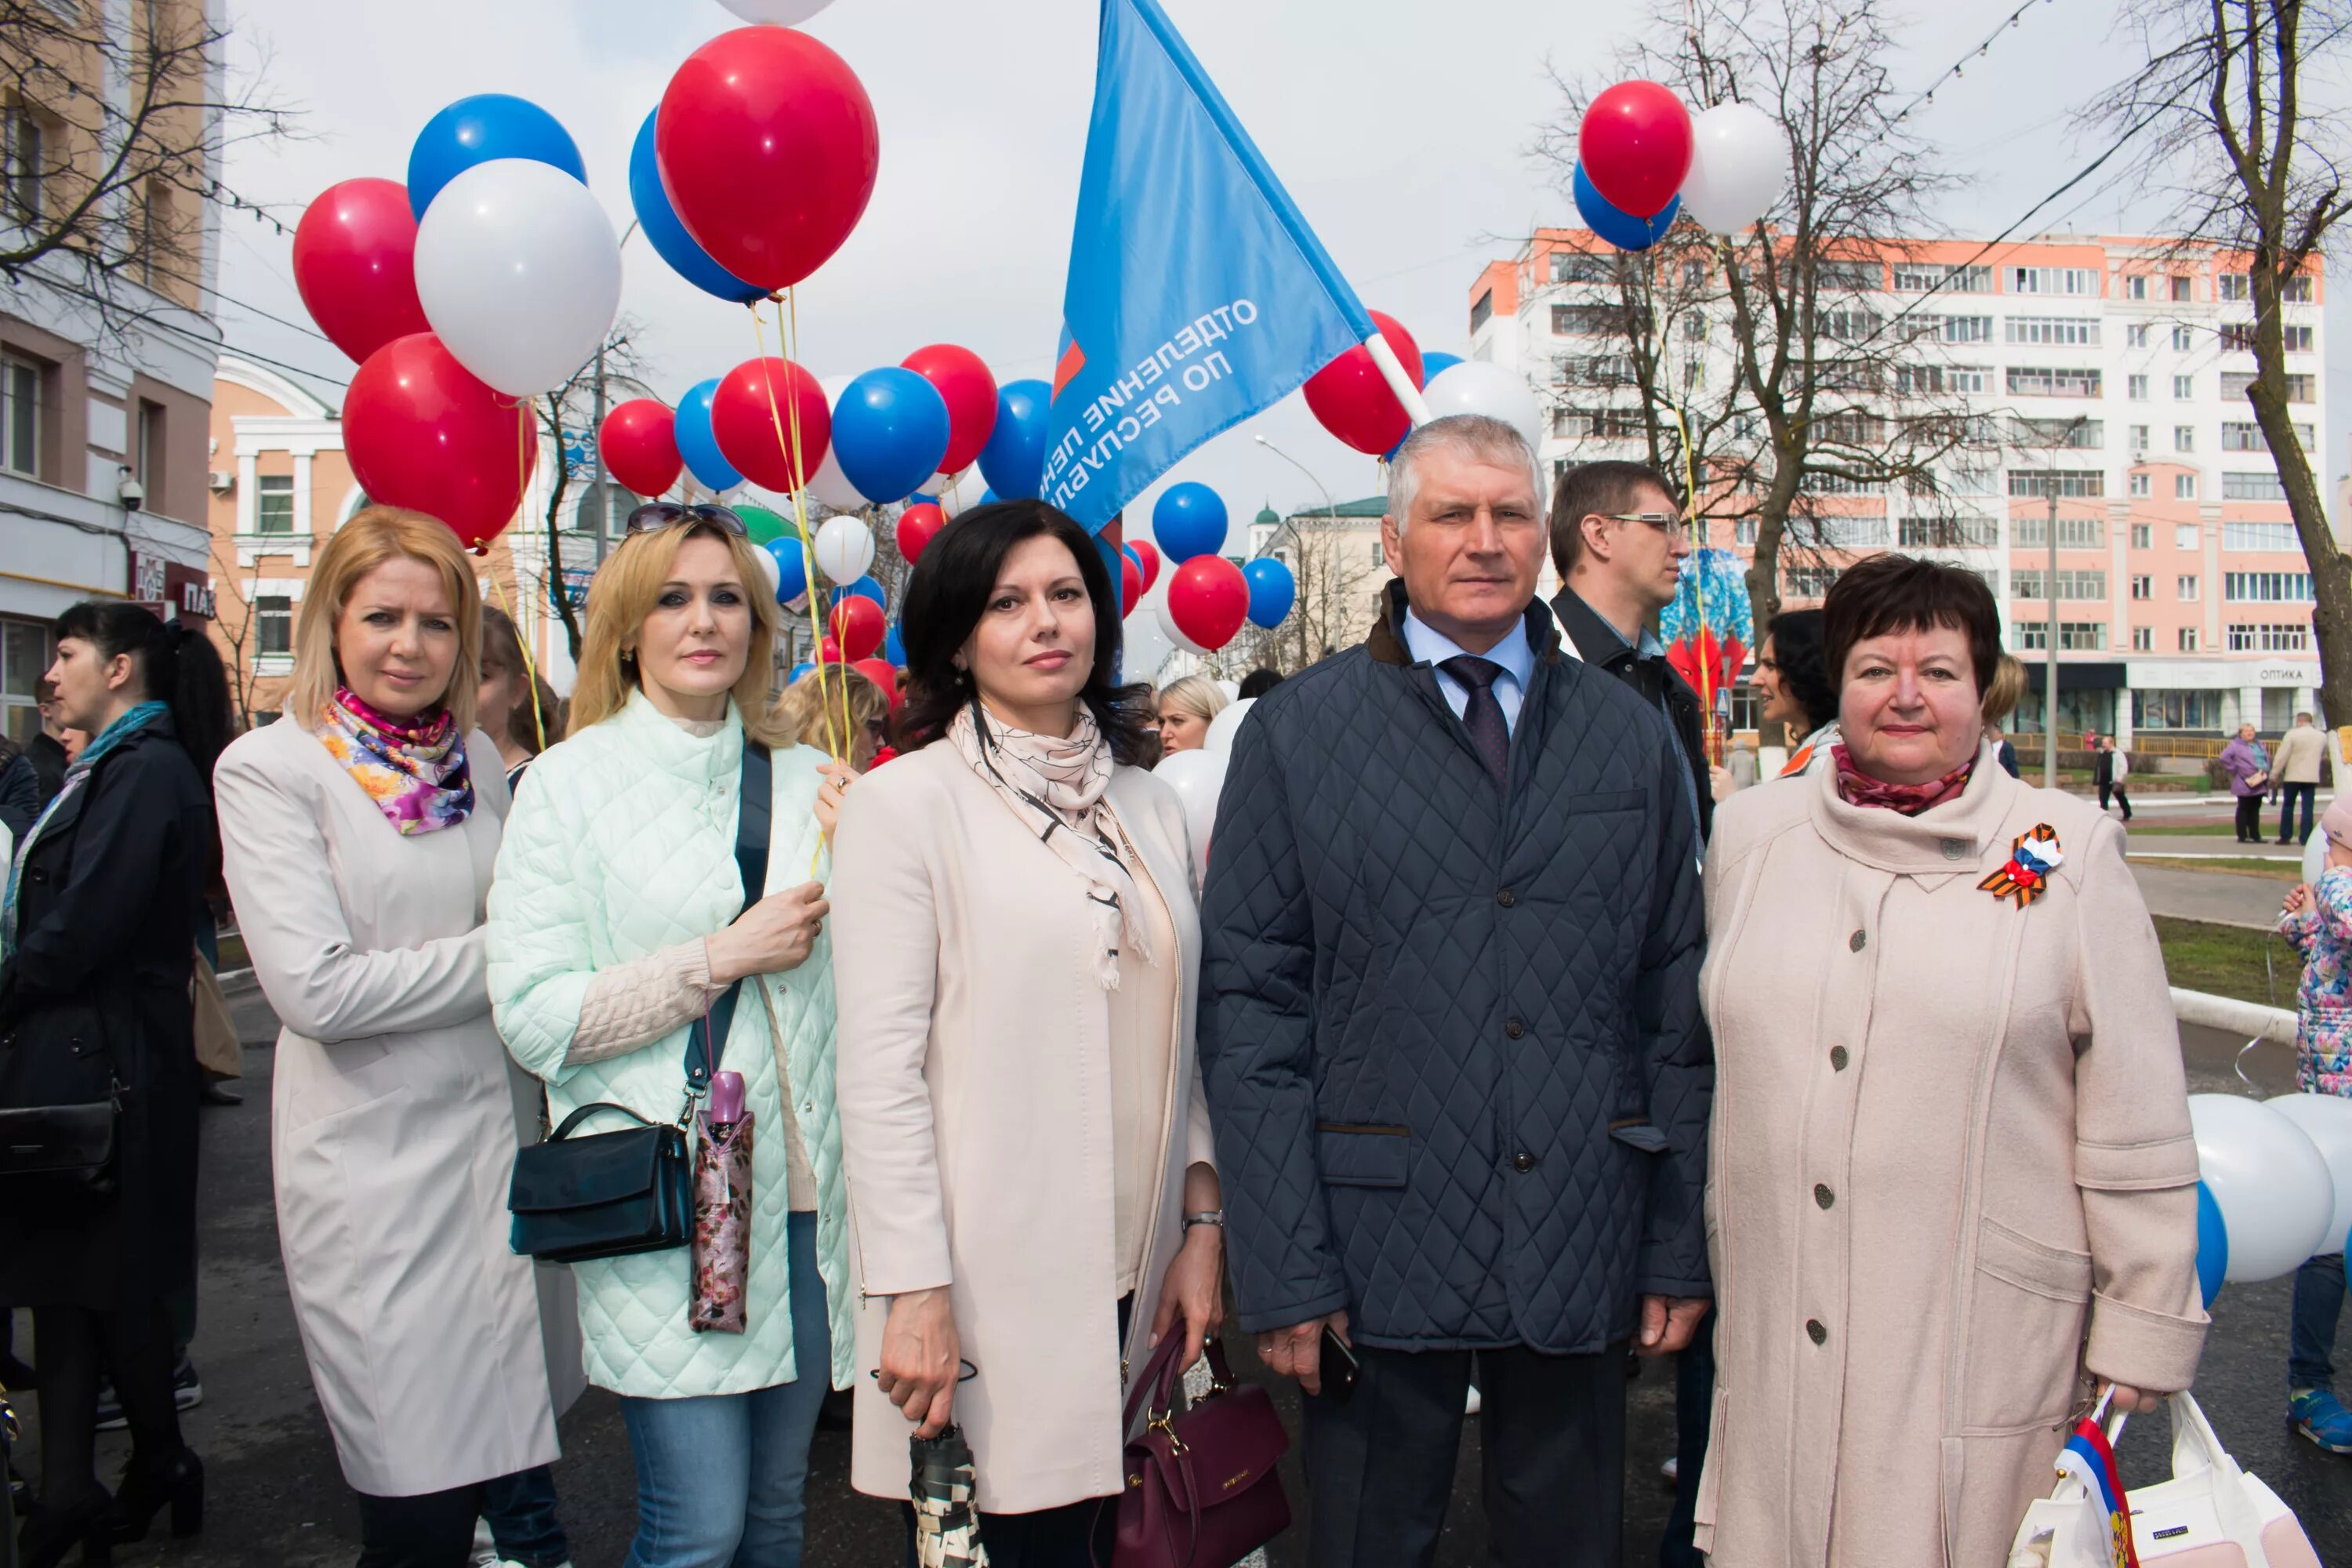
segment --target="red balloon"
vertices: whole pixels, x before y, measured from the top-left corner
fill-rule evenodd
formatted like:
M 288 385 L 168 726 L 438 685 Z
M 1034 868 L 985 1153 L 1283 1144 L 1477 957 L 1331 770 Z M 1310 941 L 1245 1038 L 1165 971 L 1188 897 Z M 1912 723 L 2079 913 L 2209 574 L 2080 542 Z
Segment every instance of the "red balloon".
M 1240 568 L 1222 556 L 1208 554 L 1192 558 L 1176 568 L 1167 593 L 1169 614 L 1184 635 L 1201 647 L 1213 651 L 1222 647 L 1237 633 L 1246 616 L 1249 600 L 1248 584 Z
M 607 470 L 621 486 L 637 495 L 649 498 L 663 495 L 677 479 L 684 465 L 675 439 L 674 414 L 668 407 L 653 398 L 635 398 L 622 403 L 609 412 L 599 432 L 600 449 Z
M 1140 563 L 1142 591 L 1148 593 L 1156 582 L 1161 569 L 1162 559 L 1154 543 L 1147 539 L 1139 538 L 1128 542 L 1128 548 L 1134 551 Z
M 1311 411 L 1328 432 L 1361 452 L 1378 456 L 1391 450 L 1411 429 L 1411 418 L 1390 387 L 1368 348 L 1359 343 L 1308 379 L 1303 390 Z M 1421 354 L 1411 334 L 1394 319 L 1374 310 L 1371 317 L 1416 388 L 1423 379 Z
M 719 35 L 689 56 L 666 88 L 656 119 L 656 153 L 662 184 L 685 227 L 721 268 L 764 290 L 779 290 L 801 281 L 829 258 L 847 237 L 872 197 L 878 168 L 878 129 L 873 107 L 859 79 L 839 55 L 804 32 L 782 26 L 748 26 Z
M 1132 613 L 1145 590 L 1140 571 L 1132 559 L 1129 558 L 1122 552 L 1120 560 L 1122 583 L 1121 582 L 1122 618 Z
M 905 509 L 897 523 L 896 538 L 900 555 L 911 564 L 948 521 L 941 509 L 934 503 L 920 503 Z
M 355 477 L 373 501 L 422 511 L 444 521 L 469 546 L 481 546 L 505 528 L 515 513 L 535 463 L 538 442 L 530 410 L 488 387 L 463 367 L 432 332 L 404 336 L 379 349 L 362 363 L 346 391 L 343 413 L 345 450 Z
M 882 646 L 886 632 L 886 620 L 882 607 L 860 595 L 848 595 L 835 606 L 829 623 L 833 637 L 852 663 L 869 658 Z
M 711 431 L 724 458 L 742 474 L 766 489 L 787 493 L 797 490 L 822 464 L 830 438 L 830 411 L 823 388 L 815 377 L 799 366 L 776 356 L 744 362 L 721 380 L 711 405 Z M 793 461 L 795 406 L 800 462 Z
M 363 361 L 394 338 L 430 331 L 415 283 L 414 255 L 417 227 L 404 184 L 381 178 L 358 178 L 330 186 L 305 209 L 293 238 L 292 265 L 299 297 L 322 331 L 353 361 Z
M 889 699 L 891 711 L 895 713 L 899 709 L 902 700 L 895 668 L 885 659 L 878 658 L 866 658 L 854 662 L 851 667 L 873 680 Z
M 817 661 L 822 664 L 840 664 L 845 662 L 840 646 L 833 636 L 828 635 L 821 640 Z
M 916 351 L 902 362 L 902 367 L 915 371 L 937 389 L 949 408 L 950 426 L 950 444 L 938 468 L 941 473 L 958 474 L 976 459 L 993 430 L 998 414 L 998 389 L 992 374 L 975 353 L 951 344 L 934 344 Z
M 1674 91 L 1654 81 L 1636 79 L 1610 86 L 1594 99 L 1580 123 L 1579 158 L 1594 189 L 1611 204 L 1633 216 L 1647 219 L 1660 214 L 1675 196 L 1692 167 L 1695 144 L 1691 117 Z

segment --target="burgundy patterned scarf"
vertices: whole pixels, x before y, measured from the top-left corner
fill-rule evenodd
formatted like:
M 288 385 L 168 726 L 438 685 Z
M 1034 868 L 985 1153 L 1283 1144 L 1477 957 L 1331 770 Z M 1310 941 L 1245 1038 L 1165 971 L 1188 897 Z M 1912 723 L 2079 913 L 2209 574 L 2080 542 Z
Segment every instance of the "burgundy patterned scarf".
M 1886 784 L 1864 773 L 1855 764 L 1846 745 L 1837 744 L 1832 752 L 1840 796 L 1850 805 L 1864 807 L 1884 807 L 1912 817 L 1962 795 L 1973 768 L 1974 758 L 1935 780 L 1915 784 Z

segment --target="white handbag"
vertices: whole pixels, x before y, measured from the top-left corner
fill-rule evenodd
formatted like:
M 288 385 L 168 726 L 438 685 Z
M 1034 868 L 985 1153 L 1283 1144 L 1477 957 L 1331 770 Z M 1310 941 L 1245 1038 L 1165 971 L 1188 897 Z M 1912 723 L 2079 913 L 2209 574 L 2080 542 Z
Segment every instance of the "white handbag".
M 2186 1391 L 2167 1397 L 2174 1436 L 2172 1479 L 2129 1492 L 2126 1500 L 2136 1556 L 2148 1568 L 2320 1568 L 2320 1561 L 2292 1510 L 2259 1479 L 2244 1471 L 2226 1451 L 2194 1399 Z M 2032 1502 L 2012 1544 L 2008 1568 L 2116 1568 L 2105 1505 L 2078 1477 L 2068 1475 L 2050 1498 Z M 2117 1414 L 2106 1427 L 2110 1445 L 2119 1436 L 2126 1417 Z

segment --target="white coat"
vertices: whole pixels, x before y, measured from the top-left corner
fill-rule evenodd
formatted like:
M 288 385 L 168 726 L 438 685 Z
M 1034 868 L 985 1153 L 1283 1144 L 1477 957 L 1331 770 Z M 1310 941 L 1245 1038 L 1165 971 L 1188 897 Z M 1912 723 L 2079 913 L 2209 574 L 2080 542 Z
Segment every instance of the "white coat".
M 559 1453 L 532 1262 L 509 1250 L 506 1201 L 519 1134 L 505 1050 L 490 1019 L 481 921 L 509 799 L 495 745 L 479 731 L 467 737 L 477 805 L 463 825 L 404 837 L 313 735 L 289 719 L 245 734 L 224 752 L 215 773 L 226 878 L 258 982 L 282 1023 L 273 1075 L 272 1160 L 282 1258 L 309 1365 L 347 1481 L 363 1494 L 404 1497 L 452 1489 L 552 1461 Z

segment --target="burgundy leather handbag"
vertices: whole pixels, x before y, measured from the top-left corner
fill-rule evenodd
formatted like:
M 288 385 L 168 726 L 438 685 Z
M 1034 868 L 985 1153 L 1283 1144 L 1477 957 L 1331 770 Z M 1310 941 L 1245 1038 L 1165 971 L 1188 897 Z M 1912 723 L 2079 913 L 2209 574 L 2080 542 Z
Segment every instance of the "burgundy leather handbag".
M 1175 1411 L 1182 1372 L 1178 1362 L 1185 1335 L 1171 1331 L 1152 1355 L 1130 1390 L 1125 1410 L 1125 1428 L 1132 1429 L 1139 1415 L 1147 1415 L 1145 1427 L 1125 1447 L 1112 1568 L 1226 1568 L 1287 1529 L 1291 1515 L 1276 1468 L 1290 1439 L 1265 1388 L 1235 1384 L 1222 1346 L 1213 1338 L 1206 1346 L 1213 1387 L 1180 1415 Z

